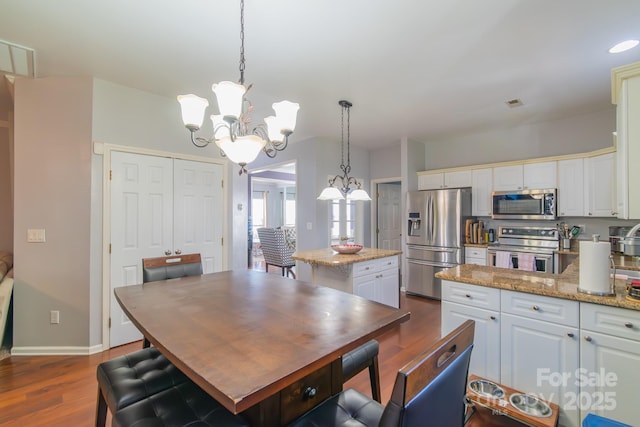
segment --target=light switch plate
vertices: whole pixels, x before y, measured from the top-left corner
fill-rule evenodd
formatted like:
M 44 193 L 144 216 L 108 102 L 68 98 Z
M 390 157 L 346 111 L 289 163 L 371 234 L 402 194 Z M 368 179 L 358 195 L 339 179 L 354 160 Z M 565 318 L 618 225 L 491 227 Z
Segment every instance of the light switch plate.
M 41 243 L 46 241 L 45 236 L 45 229 L 28 229 L 27 232 L 27 242 L 32 242 Z

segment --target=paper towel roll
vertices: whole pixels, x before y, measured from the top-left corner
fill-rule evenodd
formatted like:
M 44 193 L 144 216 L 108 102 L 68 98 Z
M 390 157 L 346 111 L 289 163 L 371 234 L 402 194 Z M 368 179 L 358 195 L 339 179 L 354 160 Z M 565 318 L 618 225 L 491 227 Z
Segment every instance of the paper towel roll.
M 611 247 L 609 242 L 580 241 L 579 250 L 579 291 L 595 294 L 608 294 L 611 292 L 610 281 L 610 255 Z

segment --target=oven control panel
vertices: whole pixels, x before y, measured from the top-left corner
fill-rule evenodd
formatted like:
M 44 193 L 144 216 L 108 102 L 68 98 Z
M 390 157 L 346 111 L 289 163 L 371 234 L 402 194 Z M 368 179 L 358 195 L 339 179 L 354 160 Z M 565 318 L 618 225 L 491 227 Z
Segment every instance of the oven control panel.
M 512 238 L 529 239 L 552 240 L 558 240 L 558 233 L 557 228 L 529 227 L 500 226 L 498 230 L 498 238 L 505 237 Z

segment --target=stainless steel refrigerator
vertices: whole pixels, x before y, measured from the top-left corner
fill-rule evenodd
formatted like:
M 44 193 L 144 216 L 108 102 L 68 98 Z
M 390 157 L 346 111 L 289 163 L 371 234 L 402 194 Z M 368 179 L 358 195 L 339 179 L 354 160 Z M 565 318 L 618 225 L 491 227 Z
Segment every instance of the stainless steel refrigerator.
M 465 232 L 465 220 L 471 217 L 471 188 L 465 188 L 454 189 L 432 190 L 407 192 L 406 243 L 407 274 L 406 293 L 441 300 L 441 280 L 434 277 L 437 272 L 463 263 L 464 254 L 463 247 Z

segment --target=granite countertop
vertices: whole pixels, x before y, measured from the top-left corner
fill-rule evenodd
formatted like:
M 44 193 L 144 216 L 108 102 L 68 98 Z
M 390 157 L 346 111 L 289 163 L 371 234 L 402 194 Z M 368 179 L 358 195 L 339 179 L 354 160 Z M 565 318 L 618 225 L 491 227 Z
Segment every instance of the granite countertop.
M 296 252 L 292 255 L 292 259 L 309 263 L 330 266 L 341 266 L 395 255 L 399 255 L 403 251 L 395 250 L 389 250 L 365 247 L 356 254 L 340 254 L 330 248 L 326 248 Z
M 437 277 L 441 279 L 472 284 L 489 287 L 516 291 L 547 296 L 637 310 L 640 310 L 640 301 L 632 300 L 626 297 L 626 290 L 627 280 L 616 279 L 615 296 L 596 296 L 578 292 L 579 274 L 579 258 L 576 258 L 562 274 L 555 274 L 532 272 L 523 272 L 516 270 L 469 264 L 465 264 L 435 273 Z

